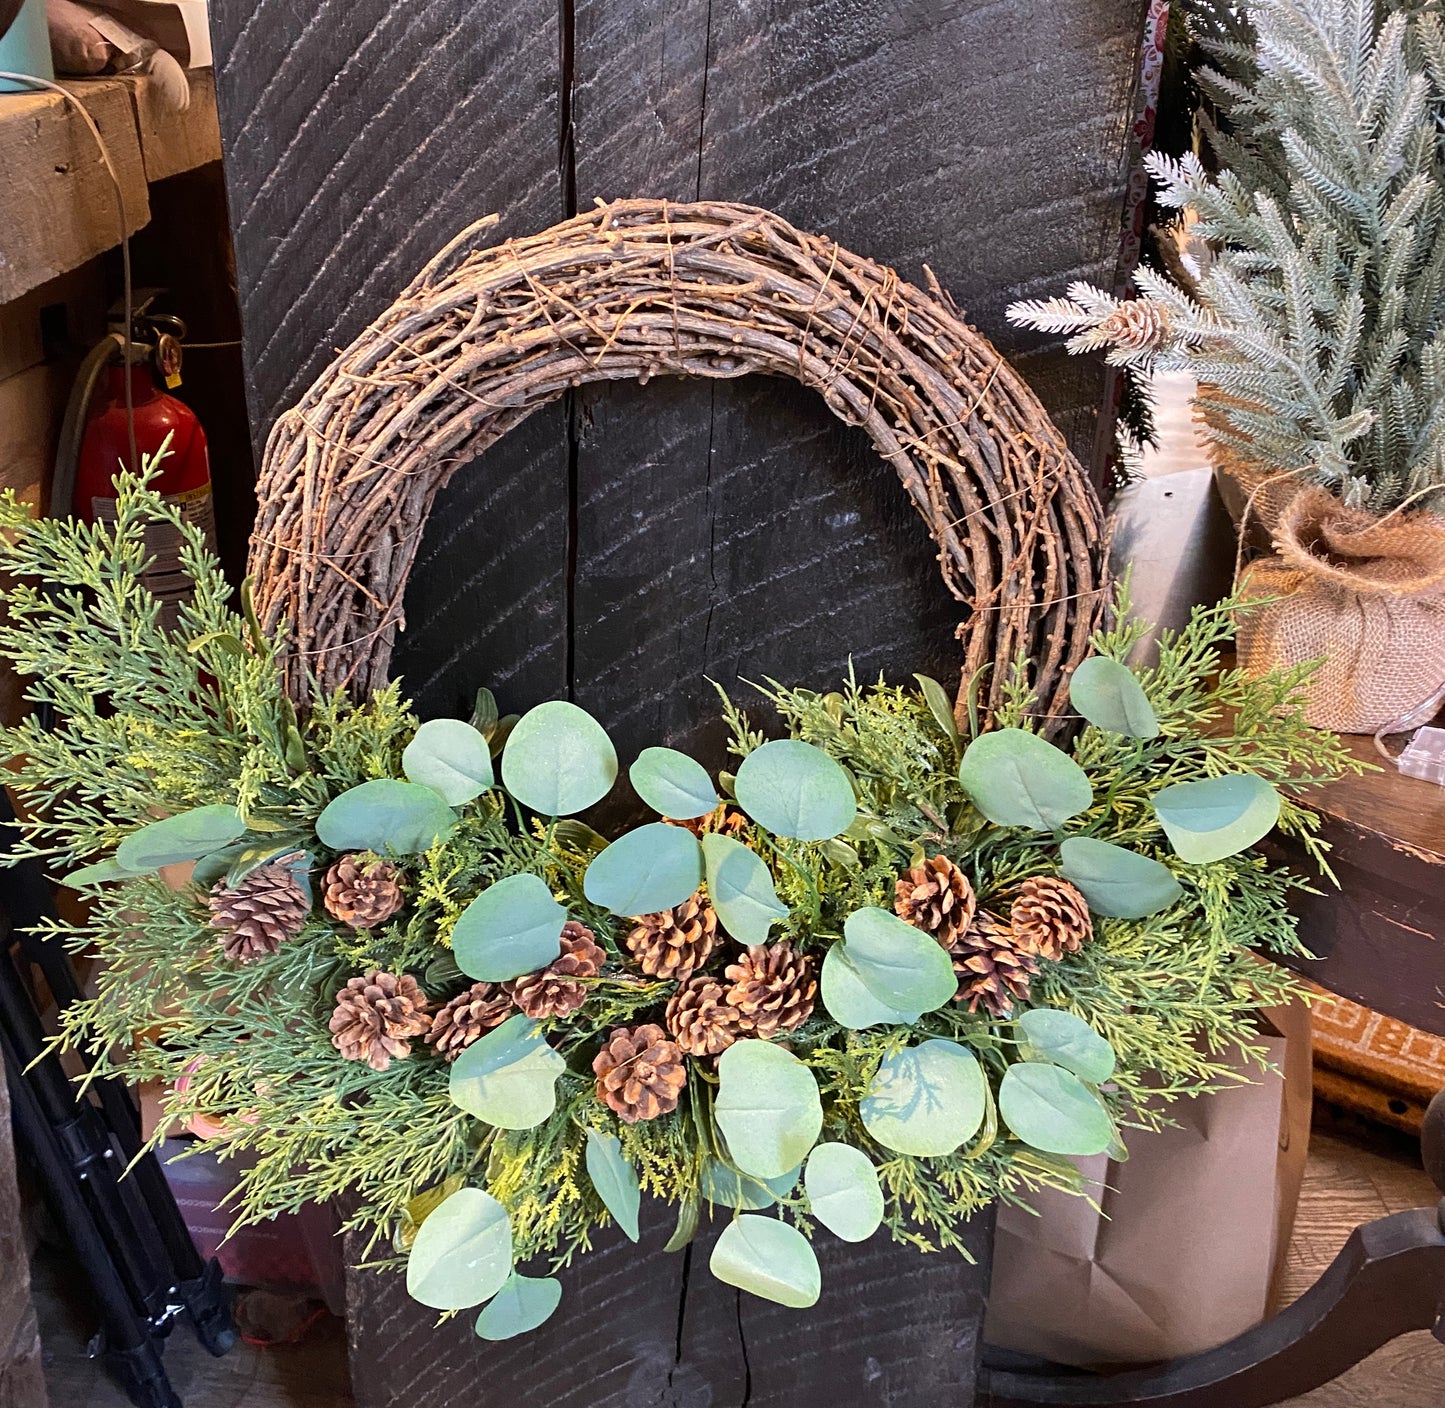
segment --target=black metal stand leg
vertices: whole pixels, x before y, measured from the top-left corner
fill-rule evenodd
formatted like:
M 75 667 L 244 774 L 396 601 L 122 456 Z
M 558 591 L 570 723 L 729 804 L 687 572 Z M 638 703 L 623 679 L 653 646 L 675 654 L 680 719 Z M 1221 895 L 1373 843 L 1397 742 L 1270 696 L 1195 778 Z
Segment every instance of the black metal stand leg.
M 1105 1376 L 1082 1373 L 1036 1374 L 986 1367 L 979 1399 L 980 1408 L 1041 1408 L 1045 1405 L 1077 1405 L 1089 1408 L 1264 1408 L 1305 1393 L 1333 1379 L 1399 1335 L 1428 1328 L 1445 1343 L 1445 1203 L 1436 1208 L 1403 1212 L 1356 1229 L 1331 1267 L 1303 1297 L 1269 1321 L 1212 1350 L 1150 1369 Z M 1422 1128 L 1422 1154 L 1427 1173 L 1445 1195 L 1445 1093 L 1433 1100 Z

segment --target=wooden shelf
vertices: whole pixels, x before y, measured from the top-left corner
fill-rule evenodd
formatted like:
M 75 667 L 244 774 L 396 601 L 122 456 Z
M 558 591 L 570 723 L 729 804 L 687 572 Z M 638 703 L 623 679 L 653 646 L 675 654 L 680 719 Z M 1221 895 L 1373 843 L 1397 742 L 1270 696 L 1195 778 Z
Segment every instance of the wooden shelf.
M 52 92 L 0 95 L 0 189 L 7 193 L 4 240 L 0 245 L 0 305 L 12 301 L 43 282 L 80 265 L 119 243 L 121 235 L 113 187 L 94 139 L 70 103 Z M 209 69 L 190 72 L 192 95 L 187 111 L 167 114 L 157 101 L 150 78 L 67 79 L 63 85 L 80 99 L 102 133 L 121 182 L 129 235 L 151 219 L 147 184 L 221 158 L 213 77 Z

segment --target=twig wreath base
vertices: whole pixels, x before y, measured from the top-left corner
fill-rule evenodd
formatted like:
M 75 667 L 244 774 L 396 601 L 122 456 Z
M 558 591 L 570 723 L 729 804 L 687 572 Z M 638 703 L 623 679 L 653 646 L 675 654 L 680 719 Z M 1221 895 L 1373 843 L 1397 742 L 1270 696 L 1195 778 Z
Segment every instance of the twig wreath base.
M 731 204 L 631 200 L 605 205 L 532 236 L 481 251 L 471 246 L 497 219 L 482 220 L 459 235 L 337 359 L 274 428 L 265 453 L 250 568 L 263 625 L 288 624 L 288 688 L 304 704 L 313 678 L 324 692 L 343 685 L 359 700 L 384 684 L 396 635 L 404 626 L 403 593 L 430 507 L 449 476 L 546 403 L 585 383 L 669 376 L 731 378 L 756 373 L 789 377 L 818 392 L 837 417 L 864 430 L 898 476 L 937 544 L 942 580 L 965 609 L 956 633 L 962 648 L 959 708 L 974 676 L 994 662 L 1029 658 L 1040 712 L 1061 714 L 1068 673 L 1084 658 L 1108 591 L 1101 560 L 1101 511 L 1087 478 L 1033 393 L 933 282 L 927 294 L 890 270 L 759 209 Z M 991 671 L 979 700 L 990 710 L 1004 699 L 1003 671 Z

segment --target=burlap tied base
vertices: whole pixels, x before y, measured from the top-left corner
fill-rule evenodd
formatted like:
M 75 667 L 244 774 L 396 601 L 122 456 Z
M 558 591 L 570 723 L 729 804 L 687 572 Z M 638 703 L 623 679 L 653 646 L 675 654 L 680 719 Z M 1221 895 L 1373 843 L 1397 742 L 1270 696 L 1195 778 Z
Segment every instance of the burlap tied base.
M 1348 508 L 1324 488 L 1312 487 L 1296 494 L 1281 513 L 1274 530 L 1275 556 L 1253 562 L 1241 587 L 1246 599 L 1279 598 L 1240 616 L 1237 641 L 1240 664 L 1253 673 L 1321 658 L 1324 664 L 1308 686 L 1306 718 L 1314 726 L 1346 733 L 1372 733 L 1425 700 L 1445 681 L 1445 518 L 1427 511 L 1381 517 Z

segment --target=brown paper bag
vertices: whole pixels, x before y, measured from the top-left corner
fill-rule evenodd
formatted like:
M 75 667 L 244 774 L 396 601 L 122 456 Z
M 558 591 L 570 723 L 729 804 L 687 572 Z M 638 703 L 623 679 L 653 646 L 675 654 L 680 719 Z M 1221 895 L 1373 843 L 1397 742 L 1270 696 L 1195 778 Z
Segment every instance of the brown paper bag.
M 1068 1364 L 1093 1366 L 1157 1361 L 1209 1349 L 1262 1321 L 1273 1307 L 1274 1290 L 1287 1255 L 1308 1147 L 1311 1095 L 1309 1012 L 1302 1004 L 1268 1013 L 1273 1074 L 1247 1068 L 1251 1084 L 1174 1106 L 1178 1129 L 1129 1136 L 1130 1159 L 1118 1164 L 1102 1156 L 1076 1161 L 1096 1188 L 1097 1212 L 1086 1199 L 1050 1192 L 1033 1199 L 1037 1215 L 1013 1208 L 1000 1208 L 986 1326 L 987 1343 Z

